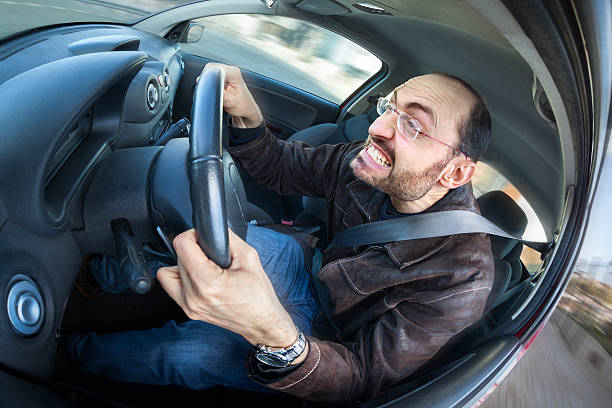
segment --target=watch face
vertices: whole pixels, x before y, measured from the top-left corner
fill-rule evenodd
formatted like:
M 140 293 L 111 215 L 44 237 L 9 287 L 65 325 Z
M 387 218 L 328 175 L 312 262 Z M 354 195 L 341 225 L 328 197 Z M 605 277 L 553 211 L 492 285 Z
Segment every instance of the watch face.
M 275 367 L 285 367 L 288 365 L 288 361 L 280 357 L 273 354 L 257 353 L 256 354 L 256 358 L 261 362 L 270 366 Z

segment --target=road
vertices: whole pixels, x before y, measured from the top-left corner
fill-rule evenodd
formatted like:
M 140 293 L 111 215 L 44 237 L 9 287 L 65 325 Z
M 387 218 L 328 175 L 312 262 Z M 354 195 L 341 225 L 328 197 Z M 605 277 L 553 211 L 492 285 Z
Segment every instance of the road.
M 561 408 L 606 408 L 612 405 L 612 388 L 611 357 L 602 349 L 578 326 L 572 321 L 565 320 L 558 309 L 525 355 L 489 398 L 482 404 L 480 408 L 538 408 L 542 407 Z M 604 361 L 594 357 L 596 351 Z M 569 340 L 567 334 L 571 334 Z

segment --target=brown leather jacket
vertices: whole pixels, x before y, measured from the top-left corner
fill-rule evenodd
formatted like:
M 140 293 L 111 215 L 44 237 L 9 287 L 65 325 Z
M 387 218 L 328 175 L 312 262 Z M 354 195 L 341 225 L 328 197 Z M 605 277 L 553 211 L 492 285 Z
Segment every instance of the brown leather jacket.
M 385 243 L 366 247 L 328 249 L 324 252 L 323 267 L 319 274 L 320 282 L 330 290 L 330 312 L 334 321 L 344 333 L 343 341 L 338 340 L 324 314 L 320 312 L 313 322 L 313 336 L 309 338 L 309 354 L 299 368 L 266 386 L 309 400 L 335 404 L 368 399 L 401 381 L 430 359 L 451 337 L 480 318 L 493 281 L 494 266 L 489 237 L 484 234 L 465 234 L 433 238 Z M 267 133 L 250 142 L 230 149 L 232 156 L 239 161 L 256 181 L 281 194 L 299 193 L 304 195 L 326 197 L 330 237 L 347 228 L 378 220 L 381 205 L 385 199 L 385 194 L 365 184 L 354 176 L 349 163 L 362 148 L 363 142 L 335 145 L 325 145 L 314 148 L 302 143 L 286 143 Z M 471 186 L 467 184 L 451 191 L 425 212 L 433 212 L 459 209 L 479 212 Z M 247 368 L 252 374 L 254 361 L 251 355 L 247 362 Z

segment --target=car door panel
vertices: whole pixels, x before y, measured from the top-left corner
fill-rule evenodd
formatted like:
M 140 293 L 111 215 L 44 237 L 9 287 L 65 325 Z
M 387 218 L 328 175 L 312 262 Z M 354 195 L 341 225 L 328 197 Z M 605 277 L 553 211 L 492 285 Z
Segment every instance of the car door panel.
M 249 71 L 243 70 L 243 77 L 259 106 L 270 130 L 279 138 L 286 139 L 295 132 L 319 123 L 334 122 L 338 116 L 340 108 L 338 105 L 314 95 L 262 75 Z M 181 117 L 189 117 L 195 81 L 207 63 L 215 61 L 205 58 L 183 53 L 183 59 L 185 70 L 181 85 L 175 99 L 174 114 L 175 120 Z

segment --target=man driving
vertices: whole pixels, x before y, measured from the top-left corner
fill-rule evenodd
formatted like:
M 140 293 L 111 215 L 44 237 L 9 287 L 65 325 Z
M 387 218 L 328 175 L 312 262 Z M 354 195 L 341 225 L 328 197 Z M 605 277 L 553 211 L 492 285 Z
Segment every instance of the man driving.
M 481 318 L 492 283 L 494 270 L 489 237 L 485 234 L 465 234 L 351 247 L 328 248 L 323 252 L 322 267 L 311 278 L 309 255 L 293 237 L 249 224 L 246 243 L 230 231 L 231 266 L 224 271 L 205 256 L 197 243 L 193 229 L 174 238 L 179 265 L 160 268 L 156 279 L 191 320 L 180 324 L 172 321 L 157 329 L 106 334 L 74 334 L 67 343 L 71 354 L 84 371 L 101 374 L 124 381 L 180 385 L 198 389 L 219 385 L 254 390 L 273 390 L 324 403 L 343 403 L 368 399 L 403 380 L 430 359 L 452 337 Z M 237 68 L 213 63 L 226 71 L 223 108 L 232 117 L 230 153 L 257 182 L 278 193 L 326 197 L 330 237 L 357 225 L 411 215 L 453 210 L 479 211 L 470 183 L 478 160 L 488 145 L 491 129 L 490 115 L 479 94 L 464 81 L 441 72 L 412 78 L 378 101 L 378 118 L 370 125 L 366 142 L 311 147 L 303 143 L 278 140 L 267 130 L 261 113 Z M 118 277 L 95 275 L 100 287 L 110 287 Z

